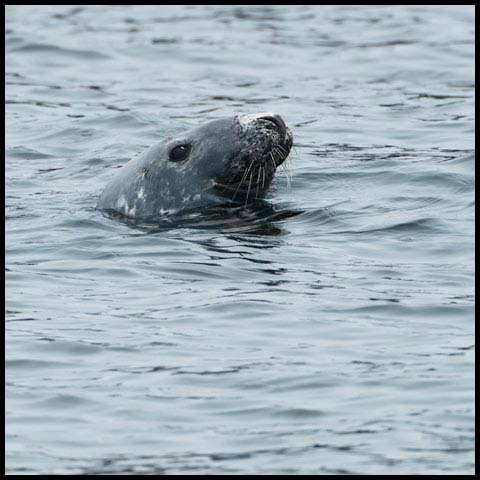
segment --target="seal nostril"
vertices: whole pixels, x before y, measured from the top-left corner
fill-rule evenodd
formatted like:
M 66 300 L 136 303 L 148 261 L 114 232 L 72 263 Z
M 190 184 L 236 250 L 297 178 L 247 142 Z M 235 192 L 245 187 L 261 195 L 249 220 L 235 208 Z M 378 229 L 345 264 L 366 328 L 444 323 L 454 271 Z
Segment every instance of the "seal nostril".
M 283 137 L 285 136 L 286 132 L 286 125 L 282 118 L 278 115 L 274 114 L 270 115 L 266 115 L 259 118 L 269 121 L 275 124 L 275 125 Z

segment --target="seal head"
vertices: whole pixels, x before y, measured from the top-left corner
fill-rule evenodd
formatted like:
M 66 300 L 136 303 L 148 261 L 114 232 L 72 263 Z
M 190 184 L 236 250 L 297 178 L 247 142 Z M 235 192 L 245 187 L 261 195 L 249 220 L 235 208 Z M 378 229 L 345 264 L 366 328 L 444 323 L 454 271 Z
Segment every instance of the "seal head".
M 97 208 L 113 213 L 136 219 L 153 219 L 184 210 L 224 204 L 245 204 L 264 196 L 274 176 L 277 167 L 286 160 L 292 145 L 292 134 L 281 117 L 272 113 L 258 113 L 218 119 L 178 136 L 166 138 L 123 166 L 105 189 L 98 202 Z

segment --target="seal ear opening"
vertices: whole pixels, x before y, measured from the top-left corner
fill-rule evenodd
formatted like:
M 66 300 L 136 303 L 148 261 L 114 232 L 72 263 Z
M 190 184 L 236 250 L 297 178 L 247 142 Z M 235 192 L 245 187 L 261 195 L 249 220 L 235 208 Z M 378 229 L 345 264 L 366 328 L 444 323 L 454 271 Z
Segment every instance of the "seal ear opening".
M 180 162 L 185 161 L 188 157 L 190 153 L 191 147 L 191 145 L 187 144 L 182 144 L 174 147 L 170 150 L 169 155 L 169 160 L 173 162 Z

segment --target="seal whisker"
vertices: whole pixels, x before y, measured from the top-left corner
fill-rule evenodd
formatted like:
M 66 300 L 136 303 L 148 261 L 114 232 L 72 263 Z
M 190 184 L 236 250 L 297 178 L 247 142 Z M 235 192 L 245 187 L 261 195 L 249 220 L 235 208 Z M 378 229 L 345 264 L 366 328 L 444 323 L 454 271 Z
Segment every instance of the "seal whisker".
M 276 160 L 276 157 L 275 148 L 270 152 L 270 154 L 274 167 L 275 170 L 277 166 Z
M 277 145 L 274 150 L 274 152 L 277 156 L 277 160 L 281 161 L 279 162 L 282 163 L 286 160 L 286 156 L 285 152 L 281 149 L 280 145 Z
M 277 167 L 277 165 L 274 152 L 271 152 L 270 154 L 273 165 L 273 170 L 275 173 L 275 171 Z
M 273 152 L 270 152 L 270 159 L 272 160 L 273 164 L 274 171 L 276 168 L 276 163 L 275 161 Z
M 257 179 L 257 183 L 256 194 L 255 199 L 259 198 L 258 197 L 259 188 L 260 184 L 260 180 L 261 166 L 261 164 L 258 169 Z
M 291 178 L 286 167 L 282 164 L 282 169 L 285 174 L 285 175 L 287 182 L 287 187 L 290 188 L 291 186 Z
M 281 152 L 278 148 L 274 148 L 273 152 L 275 160 L 275 166 L 277 167 L 284 162 L 281 161 L 284 160 L 283 156 Z
M 277 144 L 276 146 L 277 150 L 278 150 L 284 154 L 286 157 L 287 153 L 284 149 L 280 144 Z
M 250 174 L 249 184 L 248 187 L 245 203 L 245 207 L 246 207 L 248 200 L 249 192 L 250 194 L 251 183 L 253 175 L 253 169 Z
M 245 171 L 240 182 L 239 183 L 231 200 L 233 202 L 237 194 L 245 179 L 253 164 L 255 159 L 253 157 L 249 165 L 249 166 Z
M 280 165 L 285 175 L 287 182 L 287 187 L 291 187 L 291 180 L 290 175 L 288 169 L 289 164 L 289 160 L 287 157 Z M 276 146 L 274 149 L 274 154 L 280 155 L 280 159 L 282 157 L 280 149 L 282 147 L 278 146 L 278 149 Z M 274 162 L 276 166 L 276 162 L 274 160 Z
M 287 182 L 287 187 L 290 187 L 291 185 L 291 174 L 289 169 L 290 165 L 289 159 L 286 159 L 286 160 L 281 166 L 286 178 Z

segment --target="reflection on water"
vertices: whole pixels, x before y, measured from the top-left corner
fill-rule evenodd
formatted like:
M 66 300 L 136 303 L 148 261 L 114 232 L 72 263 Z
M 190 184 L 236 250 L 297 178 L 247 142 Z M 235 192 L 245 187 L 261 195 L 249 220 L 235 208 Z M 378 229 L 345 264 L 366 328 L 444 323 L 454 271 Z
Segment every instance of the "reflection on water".
M 131 219 L 114 213 L 108 213 L 112 218 L 132 228 L 151 233 L 157 233 L 167 230 L 182 228 L 193 228 L 205 230 L 212 229 L 226 233 L 232 230 L 259 236 L 268 235 L 274 236 L 282 234 L 281 221 L 302 214 L 301 210 L 286 209 L 282 210 L 275 207 L 265 200 L 257 200 L 247 205 L 234 207 L 227 205 L 213 207 L 166 215 L 152 221 Z

